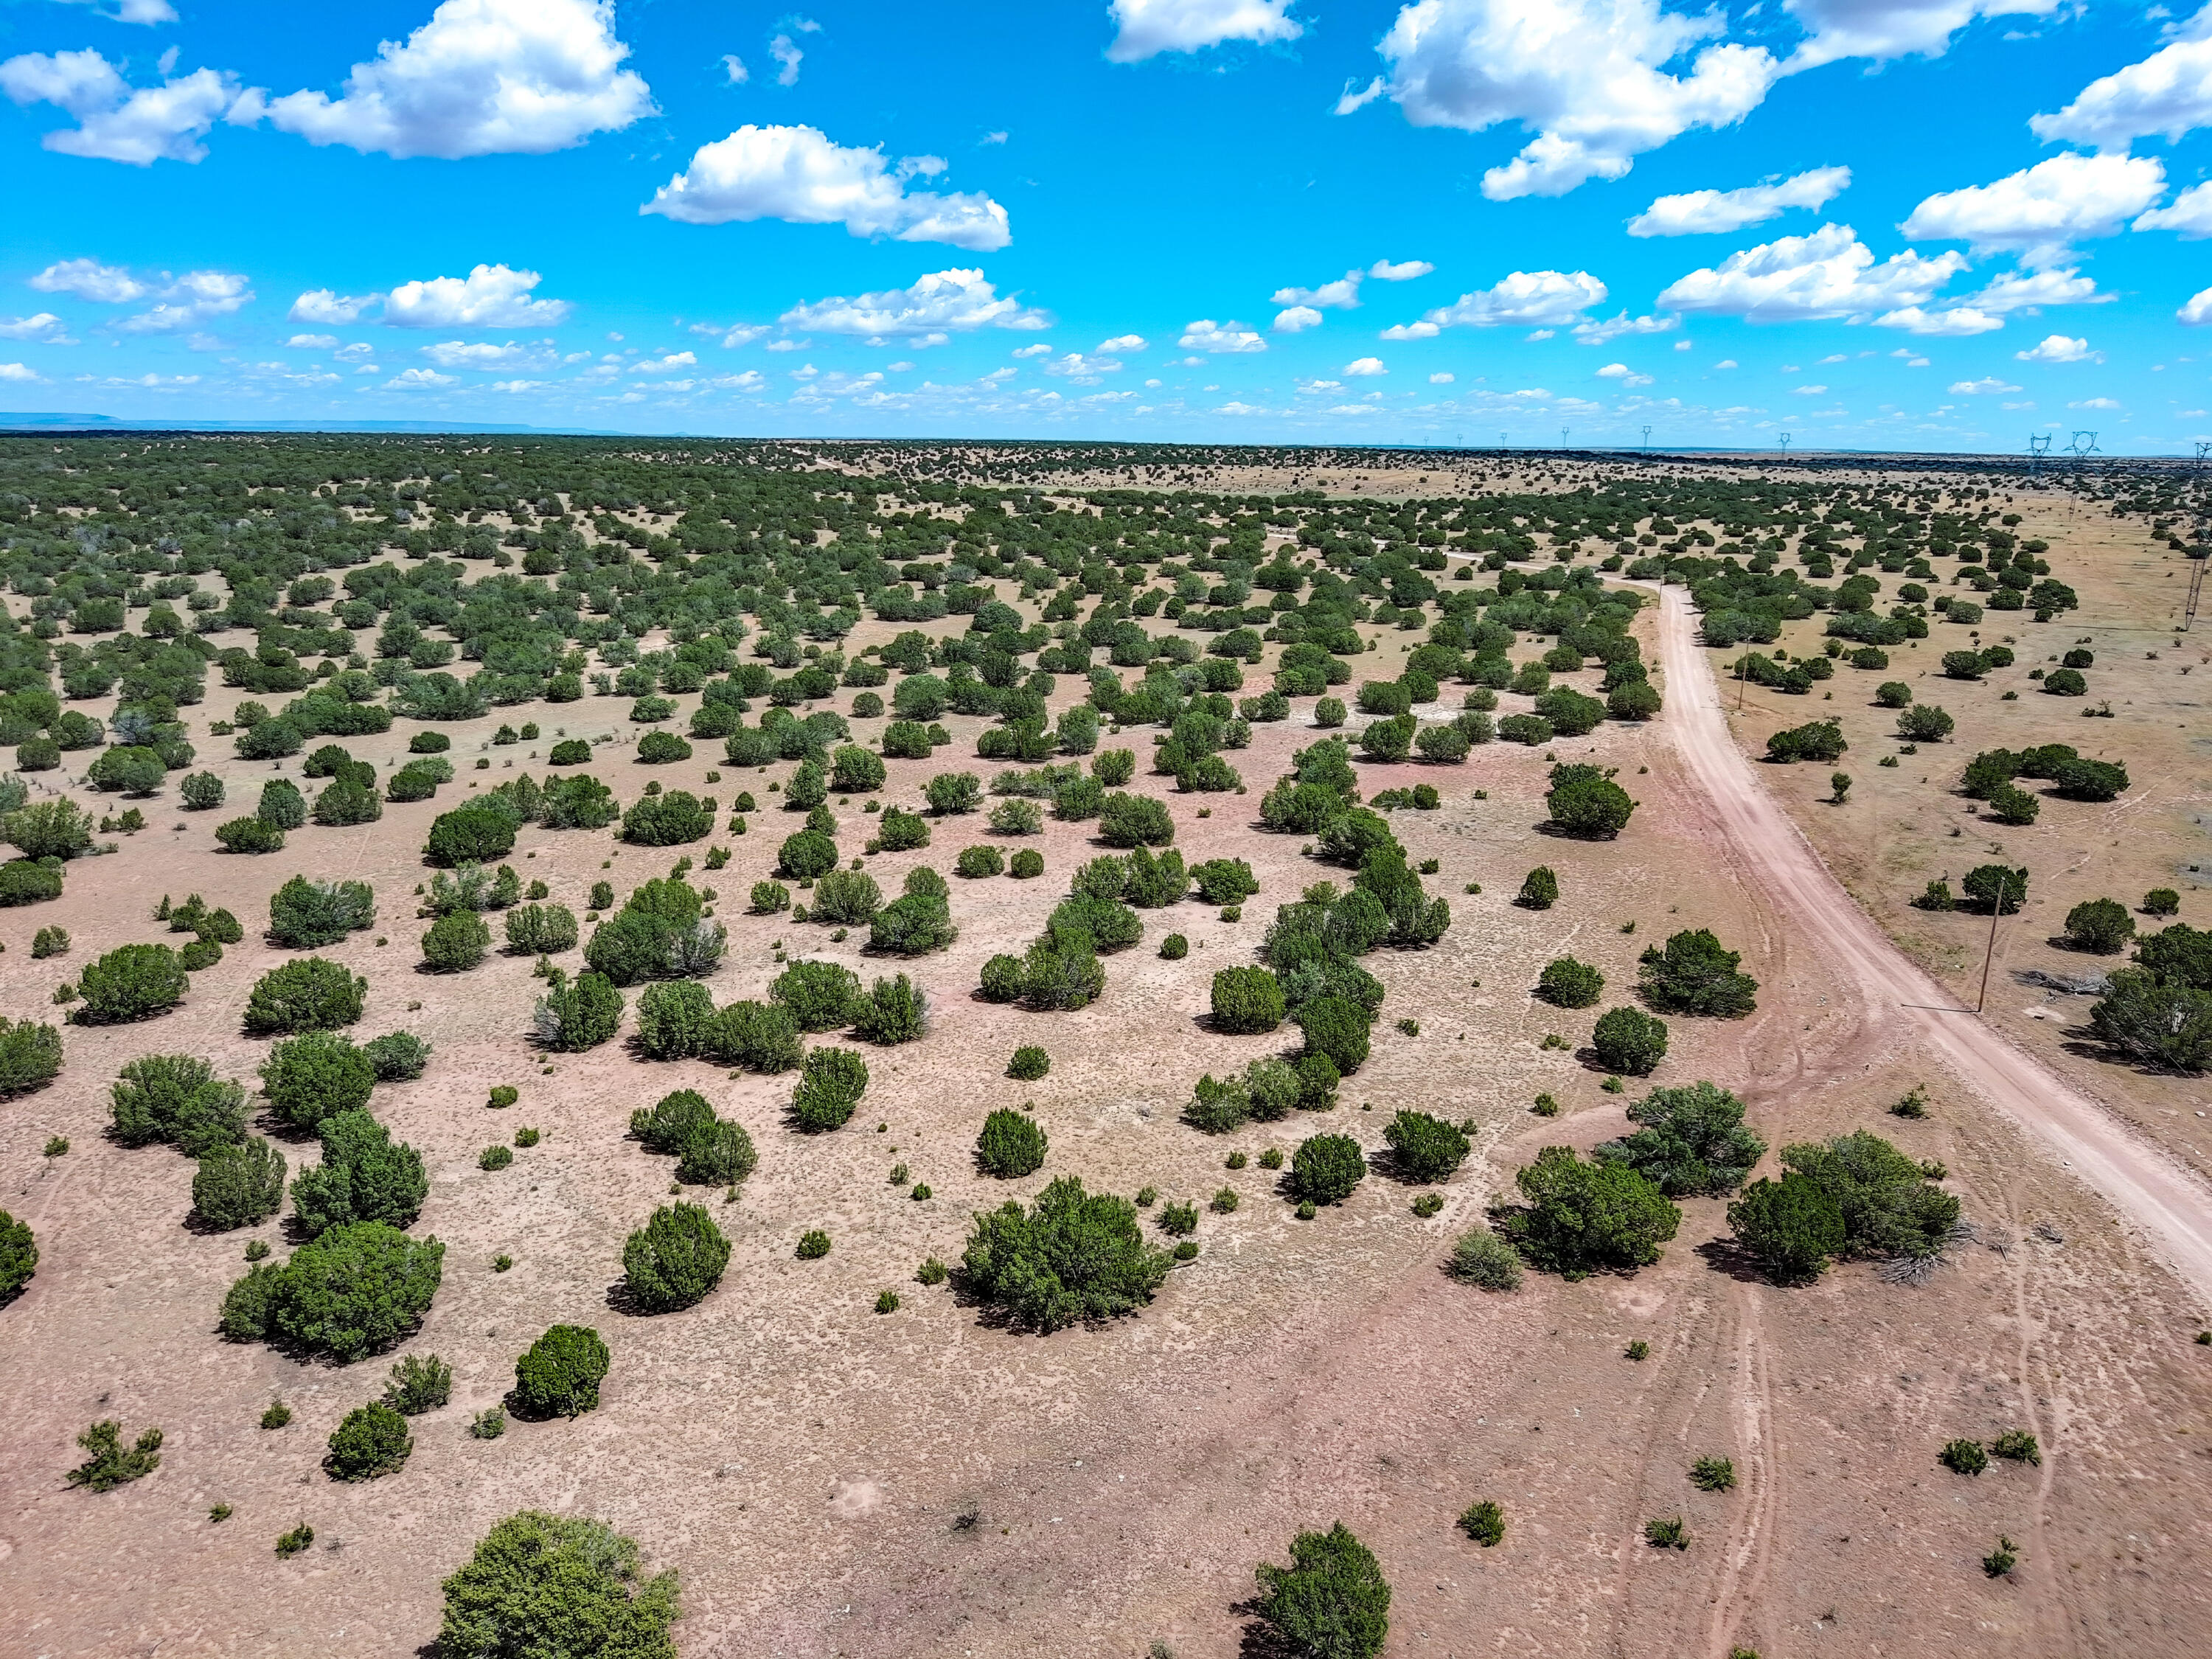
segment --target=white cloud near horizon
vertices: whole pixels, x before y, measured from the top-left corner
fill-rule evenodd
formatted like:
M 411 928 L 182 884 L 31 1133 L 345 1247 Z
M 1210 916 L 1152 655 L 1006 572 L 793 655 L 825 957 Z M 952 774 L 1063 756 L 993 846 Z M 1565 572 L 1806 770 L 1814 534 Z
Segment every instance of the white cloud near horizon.
M 1513 271 L 1490 288 L 1465 294 L 1451 305 L 1431 309 L 1417 323 L 1395 325 L 1381 332 L 1384 340 L 1431 338 L 1446 326 L 1474 326 L 1565 325 L 1577 322 L 1587 309 L 1602 303 L 1608 295 L 1605 283 L 1586 271 L 1565 272 L 1548 270 L 1532 272 Z
M 1007 213 L 984 193 L 908 191 L 905 182 L 917 172 L 932 176 L 945 165 L 933 157 L 909 158 L 896 169 L 879 149 L 840 146 L 813 126 L 757 126 L 748 123 L 723 139 L 699 147 L 684 170 L 675 174 L 639 211 L 701 226 L 770 218 L 804 224 L 842 224 L 853 236 L 945 243 L 973 252 L 994 252 L 1012 241 Z
M 2105 354 L 2091 352 L 2087 337 L 2072 337 L 2054 332 L 2032 348 L 2014 352 L 2014 358 L 2019 361 L 2053 364 L 2067 364 L 2087 361 L 2102 363 Z
M 28 316 L 0 319 L 0 338 L 38 340 L 42 343 L 58 345 L 77 343 L 67 336 L 66 325 L 57 314 L 48 312 L 40 312 Z
M 1711 189 L 1658 197 L 1645 210 L 1627 221 L 1626 230 L 1631 236 L 1645 238 L 1730 232 L 1765 222 L 1792 209 L 1817 210 L 1850 185 L 1852 173 L 1847 166 L 1817 168 L 1784 179 L 1724 191 Z
M 566 319 L 572 308 L 568 301 L 531 297 L 542 278 L 536 270 L 515 270 L 503 264 L 478 264 L 465 279 L 444 276 L 405 283 L 396 287 L 384 300 L 382 321 L 389 326 L 412 328 L 491 328 L 553 326 Z
M 1750 322 L 1766 323 L 1854 318 L 1922 307 L 1967 264 L 1963 256 L 1950 251 L 1929 259 L 1910 249 L 1878 264 L 1849 225 L 1827 225 L 1805 236 L 1784 237 L 1733 253 L 1716 266 L 1691 271 L 1659 294 L 1656 304 L 1674 311 L 1739 316 Z
M 163 332 L 185 328 L 210 318 L 234 313 L 255 298 L 247 276 L 206 269 L 173 276 L 166 270 L 142 278 L 124 267 L 106 265 L 86 257 L 52 264 L 27 280 L 27 285 L 38 291 L 66 294 L 98 304 L 125 305 L 151 300 L 153 306 L 112 325 L 127 332 Z
M 354 64 L 339 97 L 307 89 L 264 101 L 270 124 L 317 145 L 338 144 L 365 152 L 451 159 L 493 154 L 541 154 L 572 147 L 597 131 L 621 130 L 658 111 L 645 81 L 622 64 L 630 49 L 616 37 L 613 0 L 446 0 L 404 42 L 383 41 L 374 59 Z
M 1291 0 L 1112 0 L 1108 11 L 1118 31 L 1105 53 L 1109 62 L 1137 63 L 1164 52 L 1193 52 L 1233 40 L 1261 45 L 1296 40 L 1304 33 L 1303 26 L 1287 15 Z
M 942 343 L 950 333 L 989 327 L 1020 331 L 1041 331 L 1051 325 L 1049 313 L 1024 306 L 1013 297 L 999 295 L 981 269 L 952 269 L 924 275 L 908 288 L 830 297 L 793 307 L 777 320 L 789 332 L 814 331 L 859 337 L 874 344 L 898 339 L 916 344 Z
M 1198 319 L 1187 325 L 1177 343 L 1181 348 L 1188 351 L 1221 354 L 1246 354 L 1266 351 L 1267 343 L 1257 333 L 1234 319 L 1218 324 L 1212 319 Z

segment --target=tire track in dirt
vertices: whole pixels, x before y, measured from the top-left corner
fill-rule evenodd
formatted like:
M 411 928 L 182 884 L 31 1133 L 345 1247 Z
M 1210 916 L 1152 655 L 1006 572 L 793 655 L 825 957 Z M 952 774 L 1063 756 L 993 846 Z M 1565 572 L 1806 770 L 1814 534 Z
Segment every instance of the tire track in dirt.
M 1715 680 L 1695 641 L 1696 623 L 1686 592 L 1670 586 L 1659 591 L 1659 638 L 1668 696 L 1662 720 L 1735 864 L 1776 908 L 1796 920 L 1808 945 L 1831 959 L 1837 976 L 1864 1006 L 1869 1038 L 1917 1036 L 1988 1103 L 2024 1128 L 2079 1180 L 2100 1194 L 2208 1305 L 2212 1305 L 2212 1192 L 2190 1171 L 2134 1134 L 2119 1119 L 2053 1074 L 1975 1016 L 1903 955 L 1842 886 L 1755 775 L 1728 727 Z

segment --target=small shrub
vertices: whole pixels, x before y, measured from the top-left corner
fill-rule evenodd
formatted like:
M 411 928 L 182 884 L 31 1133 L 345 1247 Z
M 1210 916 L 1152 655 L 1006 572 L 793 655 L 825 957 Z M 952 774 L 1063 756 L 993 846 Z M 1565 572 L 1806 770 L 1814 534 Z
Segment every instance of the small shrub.
M 2160 888 L 2150 890 L 2144 895 L 2141 907 L 2145 914 L 2156 917 L 2167 917 L 2179 914 L 2179 896 L 2176 890 Z
M 1684 1522 L 1680 1516 L 1648 1521 L 1643 1529 L 1646 1542 L 1654 1547 L 1686 1551 L 1690 1540 Z
M 375 1080 L 374 1063 L 343 1035 L 313 1030 L 275 1044 L 260 1073 L 272 1114 L 285 1124 L 304 1131 L 317 1131 L 325 1120 L 339 1113 L 358 1111 L 367 1107 Z
M 1261 967 L 1232 967 L 1216 971 L 1212 982 L 1212 1012 L 1215 1028 L 1229 1034 L 1258 1034 L 1273 1030 L 1281 1024 L 1285 1011 L 1285 999 L 1280 981 L 1272 971 Z
M 289 1407 L 278 1399 L 265 1408 L 259 1419 L 259 1426 L 265 1431 L 273 1431 L 287 1426 L 293 1419 L 293 1414 Z
M 817 1229 L 802 1232 L 794 1253 L 799 1260 L 817 1260 L 828 1255 L 831 1248 L 829 1236 L 825 1231 Z
M 915 1282 L 930 1286 L 944 1283 L 949 1276 L 949 1270 L 944 1262 L 933 1256 L 926 1259 L 917 1270 L 915 1275 Z
M 1602 994 L 1605 981 L 1601 971 L 1570 956 L 1550 962 L 1540 973 L 1536 993 L 1547 1001 L 1562 1008 L 1581 1008 L 1595 1005 Z
M 1981 1565 L 1986 1575 L 1992 1578 L 2003 1577 L 2011 1572 L 2018 1562 L 2017 1547 L 2008 1536 L 2001 1534 L 1994 1549 L 1982 1559 Z
M 489 1090 L 487 1103 L 489 1108 L 496 1109 L 507 1108 L 515 1104 L 519 1099 L 519 1091 L 512 1085 L 495 1085 Z
M 1309 1138 L 1298 1148 L 1291 1158 L 1291 1180 L 1293 1189 L 1301 1199 L 1322 1206 L 1341 1204 L 1367 1174 L 1367 1164 L 1357 1142 L 1347 1135 L 1325 1134 Z
M 412 1437 L 404 1417 L 388 1405 L 378 1401 L 350 1411 L 331 1437 L 325 1468 L 333 1478 L 346 1481 L 365 1480 L 398 1472 L 414 1449 Z
M 313 1527 L 304 1522 L 278 1536 L 275 1544 L 275 1553 L 281 1560 L 303 1553 L 312 1546 L 315 1534 Z
M 384 1390 L 384 1402 L 403 1415 L 418 1415 L 446 1406 L 451 1398 L 452 1368 L 434 1353 L 427 1356 L 407 1356 L 392 1366 Z
M 1547 1147 L 1516 1175 L 1516 1183 L 1527 1204 L 1508 1218 L 1504 1231 L 1525 1259 L 1576 1279 L 1595 1271 L 1631 1269 L 1658 1261 L 1661 1245 L 1675 1236 L 1681 1213 L 1645 1176 L 1622 1164 L 1579 1159 L 1569 1147 Z
M 1080 1180 L 1064 1176 L 1049 1184 L 1028 1210 L 1011 1200 L 994 1212 L 979 1215 L 963 1255 L 965 1277 L 983 1301 L 1000 1310 L 1014 1327 L 1045 1332 L 1122 1316 L 1149 1303 L 1169 1270 L 1169 1255 L 1146 1243 L 1130 1201 L 1110 1194 L 1086 1193 Z
M 1994 1455 L 2011 1461 L 2025 1462 L 2039 1467 L 2042 1462 L 2038 1437 L 2033 1432 L 2021 1430 L 2002 1431 L 1990 1445 L 1989 1450 Z
M 1713 1492 L 1723 1492 L 1732 1490 L 1737 1483 L 1735 1471 L 1731 1459 L 1709 1456 L 1697 1459 L 1690 1468 L 1689 1479 L 1699 1490 Z
M 1624 1006 L 1609 1011 L 1597 1020 L 1593 1036 L 1593 1047 L 1598 1064 L 1606 1070 L 1630 1076 L 1648 1076 L 1668 1052 L 1668 1030 L 1663 1020 Z
M 71 945 L 70 936 L 66 929 L 57 926 L 41 927 L 34 933 L 31 948 L 31 955 L 33 960 L 41 960 L 68 953 Z
M 623 1255 L 626 1292 L 634 1304 L 651 1314 L 674 1311 L 694 1305 L 714 1288 L 727 1264 L 732 1247 L 703 1206 L 686 1203 L 659 1206 L 644 1228 L 629 1234 Z
M 548 1329 L 517 1361 L 515 1389 L 512 1399 L 519 1413 L 542 1418 L 558 1416 L 574 1418 L 595 1408 L 599 1402 L 599 1388 L 611 1366 L 609 1351 L 595 1328 L 557 1323 Z
M 104 1492 L 152 1473 L 160 1465 L 163 1431 L 157 1427 L 143 1431 L 128 1450 L 121 1445 L 121 1423 L 109 1419 L 94 1423 L 77 1437 L 77 1445 L 88 1453 L 86 1462 L 68 1472 L 67 1483 L 72 1486 L 84 1486 L 97 1492 Z
M 193 1211 L 208 1224 L 222 1231 L 256 1224 L 275 1214 L 283 1203 L 285 1160 L 269 1141 L 256 1137 L 242 1143 L 212 1146 L 200 1159 L 191 1183 Z
M 1456 1524 L 1474 1541 L 1486 1547 L 1492 1547 L 1502 1541 L 1505 1533 L 1505 1524 L 1502 1507 L 1494 1501 L 1484 1500 L 1470 1505 L 1459 1517 Z
M 495 1172 L 509 1167 L 514 1162 L 513 1151 L 505 1145 L 495 1144 L 484 1149 L 478 1158 L 479 1168 L 488 1172 Z
M 1029 879 L 1042 876 L 1044 869 L 1044 861 L 1042 854 L 1032 848 L 1021 848 L 1013 854 L 1008 864 L 1008 873 L 1016 879 Z
M 243 1023 L 248 1034 L 260 1036 L 339 1028 L 359 1020 L 367 987 L 366 980 L 349 973 L 340 963 L 312 957 L 283 963 L 261 977 L 250 992 Z
M 481 964 L 490 947 L 491 938 L 489 927 L 477 912 L 465 909 L 453 911 L 438 919 L 420 938 L 424 965 L 434 973 L 463 972 Z
M 1181 960 L 1187 956 L 1188 949 L 1188 939 L 1179 933 L 1171 933 L 1163 939 L 1158 954 L 1162 958 L 1170 960 Z
M 1453 1277 L 1486 1291 L 1506 1293 L 1518 1289 L 1522 1280 L 1522 1266 L 1519 1255 L 1507 1241 L 1487 1231 L 1478 1229 L 1465 1233 L 1457 1242 L 1448 1267 Z
M 2113 954 L 2122 950 L 2136 932 L 2135 921 L 2124 906 L 2113 900 L 2100 898 L 2084 902 L 2070 909 L 2065 919 L 2064 933 L 2067 942 L 2075 949 L 2099 954 Z
M 1032 1045 L 1024 1045 L 1017 1048 L 1006 1069 L 1006 1076 L 1016 1080 L 1032 1081 L 1043 1078 L 1050 1070 L 1050 1060 L 1046 1049 Z
M 802 1067 L 801 1079 L 793 1098 L 792 1113 L 793 1126 L 808 1133 L 833 1131 L 848 1122 L 869 1084 L 868 1066 L 858 1054 L 846 1048 L 823 1047 L 808 1052 Z
M 165 945 L 129 945 L 112 950 L 83 969 L 77 981 L 83 1004 L 76 1015 L 79 1024 L 100 1024 L 136 1022 L 164 1013 L 181 1003 L 190 981 L 177 952 Z
M 0 1016 L 0 1100 L 44 1088 L 58 1075 L 63 1062 L 62 1035 L 55 1026 Z
M 985 1173 L 1002 1178 L 1016 1178 L 1033 1173 L 1042 1166 L 1047 1155 L 1048 1137 L 1034 1119 L 1023 1113 L 1007 1109 L 997 1109 L 988 1115 L 977 1139 L 976 1153 L 977 1164 Z
M 1320 1659 L 1370 1659 L 1382 1650 L 1388 1633 L 1390 1588 L 1372 1553 L 1340 1522 L 1328 1533 L 1302 1532 L 1292 1540 L 1290 1568 L 1263 1565 L 1256 1570 L 1260 1595 L 1253 1605 L 1261 1622 L 1273 1632 L 1285 1652 Z
M 1559 888 L 1555 873 L 1547 867 L 1540 866 L 1528 872 L 1514 902 L 1524 908 L 1539 910 L 1549 909 L 1559 898 Z
M 1981 1443 L 1974 1439 L 1960 1438 L 1947 1443 L 1939 1454 L 1938 1461 L 1944 1467 L 1958 1474 L 1977 1476 L 1987 1470 L 1989 1456 Z
M 1472 1143 L 1459 1127 L 1428 1114 L 1411 1109 L 1400 1109 L 1384 1130 L 1384 1139 L 1394 1153 L 1393 1171 L 1400 1179 L 1426 1185 L 1448 1181 L 1468 1156 Z
M 957 874 L 968 878 L 980 878 L 1000 874 L 1006 867 L 1005 857 L 1000 849 L 994 846 L 978 845 L 963 848 L 956 859 L 954 867 Z

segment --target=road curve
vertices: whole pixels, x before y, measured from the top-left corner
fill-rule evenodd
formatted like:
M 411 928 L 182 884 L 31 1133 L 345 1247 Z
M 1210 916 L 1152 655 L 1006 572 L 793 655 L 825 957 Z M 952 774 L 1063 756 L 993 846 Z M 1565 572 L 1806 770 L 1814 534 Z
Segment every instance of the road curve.
M 2212 1190 L 2095 1102 L 2071 1087 L 1972 1013 L 1955 1011 L 1958 1000 L 1905 957 L 1834 878 L 1800 830 L 1766 790 L 1729 730 L 1717 686 L 1696 640 L 1697 624 L 1686 590 L 1671 585 L 1659 590 L 1659 643 L 1666 686 L 1665 726 L 1746 877 L 1763 889 L 1775 912 L 1803 923 L 1805 944 L 1831 958 L 1838 975 L 1855 988 L 1872 1024 L 1902 1018 L 1972 1087 L 2057 1156 L 2072 1174 L 2104 1197 L 2201 1297 L 2212 1305 Z

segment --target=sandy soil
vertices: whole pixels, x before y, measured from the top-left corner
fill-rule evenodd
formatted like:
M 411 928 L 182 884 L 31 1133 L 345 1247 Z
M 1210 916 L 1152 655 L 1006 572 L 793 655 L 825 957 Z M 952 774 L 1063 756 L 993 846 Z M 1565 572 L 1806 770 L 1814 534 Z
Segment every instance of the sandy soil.
M 2193 1655 L 2207 1624 L 2212 1352 L 2191 1344 L 2206 1305 L 2038 1129 L 2058 1097 L 1985 1098 L 2007 1060 L 1899 1012 L 1903 982 L 1850 910 L 1805 908 L 1804 851 L 1753 793 L 1711 793 L 1728 757 L 1691 717 L 1695 677 L 1670 648 L 1667 719 L 1558 748 L 1620 767 L 1643 808 L 1620 842 L 1596 847 L 1540 834 L 1542 755 L 1493 744 L 1454 771 L 1365 768 L 1367 787 L 1440 781 L 1444 808 L 1394 820 L 1455 918 L 1437 950 L 1369 960 L 1390 992 L 1374 1054 L 1332 1117 L 1206 1138 L 1175 1121 L 1194 1079 L 1280 1045 L 1212 1034 L 1199 1022 L 1212 969 L 1249 958 L 1273 907 L 1328 872 L 1249 823 L 1250 807 L 1310 731 L 1264 726 L 1237 762 L 1252 797 L 1170 797 L 1185 856 L 1245 856 L 1264 884 L 1237 924 L 1190 903 L 1110 963 L 1106 999 L 1076 1016 L 1032 1016 L 969 1000 L 981 960 L 1034 934 L 1087 847 L 1080 826 L 1048 824 L 1044 879 L 955 884 L 956 946 L 910 969 L 936 1001 L 926 1040 L 868 1056 L 875 1082 L 853 1126 L 805 1143 L 780 1126 L 789 1083 L 635 1060 L 614 1045 L 543 1068 L 522 1036 L 536 982 L 511 958 L 449 979 L 413 972 L 415 851 L 432 815 L 532 749 L 483 748 L 499 718 L 455 731 L 456 785 L 362 830 L 300 831 L 283 855 L 228 860 L 165 808 L 114 856 L 77 867 L 63 901 L 0 917 L 0 1005 L 38 1009 L 73 962 L 143 937 L 155 898 L 197 890 L 258 927 L 271 890 L 295 871 L 373 880 L 380 930 L 331 951 L 371 977 L 365 1036 L 404 1025 L 437 1044 L 422 1081 L 379 1091 L 375 1109 L 433 1168 L 423 1231 L 447 1243 L 446 1283 L 418 1339 L 455 1366 L 454 1404 L 416 1422 L 416 1452 L 401 1475 L 348 1487 L 317 1468 L 331 1427 L 380 1387 L 385 1362 L 313 1367 L 217 1339 L 211 1321 L 249 1236 L 185 1231 L 190 1166 L 173 1151 L 105 1143 L 106 1085 L 134 1054 L 191 1049 L 248 1080 L 264 1049 L 235 1025 L 247 987 L 283 953 L 249 938 L 161 1021 L 70 1035 L 63 1079 L 0 1112 L 0 1193 L 40 1231 L 41 1272 L 0 1322 L 15 1406 L 0 1472 L 0 1651 L 33 1655 L 391 1655 L 434 1633 L 438 1583 L 501 1515 L 534 1504 L 611 1520 L 686 1580 L 685 1656 L 757 1656 L 1236 1654 L 1255 1561 L 1283 1559 L 1291 1533 L 1342 1517 L 1377 1551 L 1395 1587 L 1391 1655 L 1959 1654 Z M 1625 988 L 1644 943 L 1685 925 L 1715 927 L 1763 981 L 1760 1013 L 1738 1024 L 1681 1021 L 1662 1082 L 1711 1077 L 1740 1092 L 1773 1145 L 1874 1126 L 1917 1158 L 1940 1158 L 1985 1240 L 1917 1291 L 1847 1267 L 1807 1291 L 1778 1291 L 1734 1267 L 1720 1203 L 1694 1200 L 1662 1263 L 1637 1274 L 1485 1297 L 1441 1274 L 1449 1243 L 1541 1144 L 1589 1146 L 1622 1129 L 1621 1100 L 1541 1037 L 1589 1029 L 1526 994 L 1543 962 L 1570 949 Z M 1140 1318 L 1038 1340 L 988 1330 L 950 1293 L 909 1282 L 924 1255 L 956 1255 L 970 1212 L 1060 1175 L 1197 1200 L 1229 1183 L 1243 1206 L 1201 1224 L 1202 1254 Z M 747 1124 L 763 1164 L 722 1218 L 738 1248 L 720 1290 L 686 1314 L 641 1320 L 608 1307 L 623 1235 L 667 1195 L 669 1165 L 623 1138 L 629 1111 L 685 1084 Z M 1228 1173 L 1223 1156 L 1340 1128 L 1371 1146 L 1401 1103 L 1476 1118 L 1479 1149 L 1433 1220 L 1412 1217 L 1409 1190 L 1373 1176 L 1343 1209 L 1298 1224 L 1258 1168 Z M 715 884 L 732 940 L 715 996 L 760 995 L 783 945 L 886 972 L 813 927 L 738 914 L 786 820 L 757 777 L 705 782 L 713 744 L 690 763 L 645 769 L 611 747 L 595 769 L 631 799 L 647 777 L 763 802 Z M 600 1411 L 473 1442 L 463 1425 L 511 1384 L 514 1356 L 556 1319 L 596 1324 L 616 1357 Z M 514 862 L 580 912 L 589 883 L 663 873 L 674 856 L 532 830 Z M 161 1469 L 105 1497 L 63 1489 L 77 1431 L 104 1414 L 167 1431 Z M 1046 1170 L 1012 1184 L 977 1176 L 967 1154 L 988 1109 L 1030 1101 L 1053 1138 Z M 1935 1464 L 1943 1440 L 2034 1430 L 2045 1459 L 1967 1480 Z M 499 716 L 584 733 L 619 726 L 619 708 L 594 702 Z M 1507 1542 L 1480 1551 L 1450 1525 L 1477 1497 L 1506 1505 Z M 947 870 L 975 819 L 922 852 L 869 860 L 887 891 L 915 861 Z M 1539 915 L 1507 902 L 1533 864 L 1559 871 L 1562 902 Z M 1732 1455 L 1744 1484 L 1724 1497 L 1690 1487 L 1689 1461 Z M 474 1157 L 525 1122 L 549 1137 L 494 1175 Z M 1050 1049 L 1050 1077 L 1015 1085 L 1001 1072 L 1018 1042 Z M 71 957 L 32 963 L 30 929 L 58 921 L 77 938 Z M 1993 1582 L 1976 1565 L 2002 1531 L 2022 1547 L 2015 1574 Z M 1646 1548 L 1643 1522 L 1680 1514 L 1688 1552 Z M 895 763 L 884 800 L 912 799 L 936 765 Z M 304 1518 L 316 1549 L 279 1564 L 272 1538 Z M 1883 1111 L 1917 1081 L 1936 1104 L 1921 1123 Z M 1395 636 L 1354 672 L 1386 678 L 1413 636 Z M 896 1162 L 936 1191 L 918 1205 L 885 1179 Z M 268 769 L 219 760 L 237 801 Z M 2122 1140 L 2115 1168 L 2148 1183 L 2149 1154 Z M 792 1257 L 808 1226 L 836 1240 L 823 1261 Z M 1181 963 L 1152 954 L 1171 926 L 1193 941 Z M 255 1426 L 276 1395 L 298 1413 L 285 1431 Z M 382 765 L 404 745 L 398 734 L 349 745 Z M 524 1091 L 505 1113 L 483 1104 L 498 1082 Z M 1567 1115 L 1527 1115 L 1547 1090 Z

